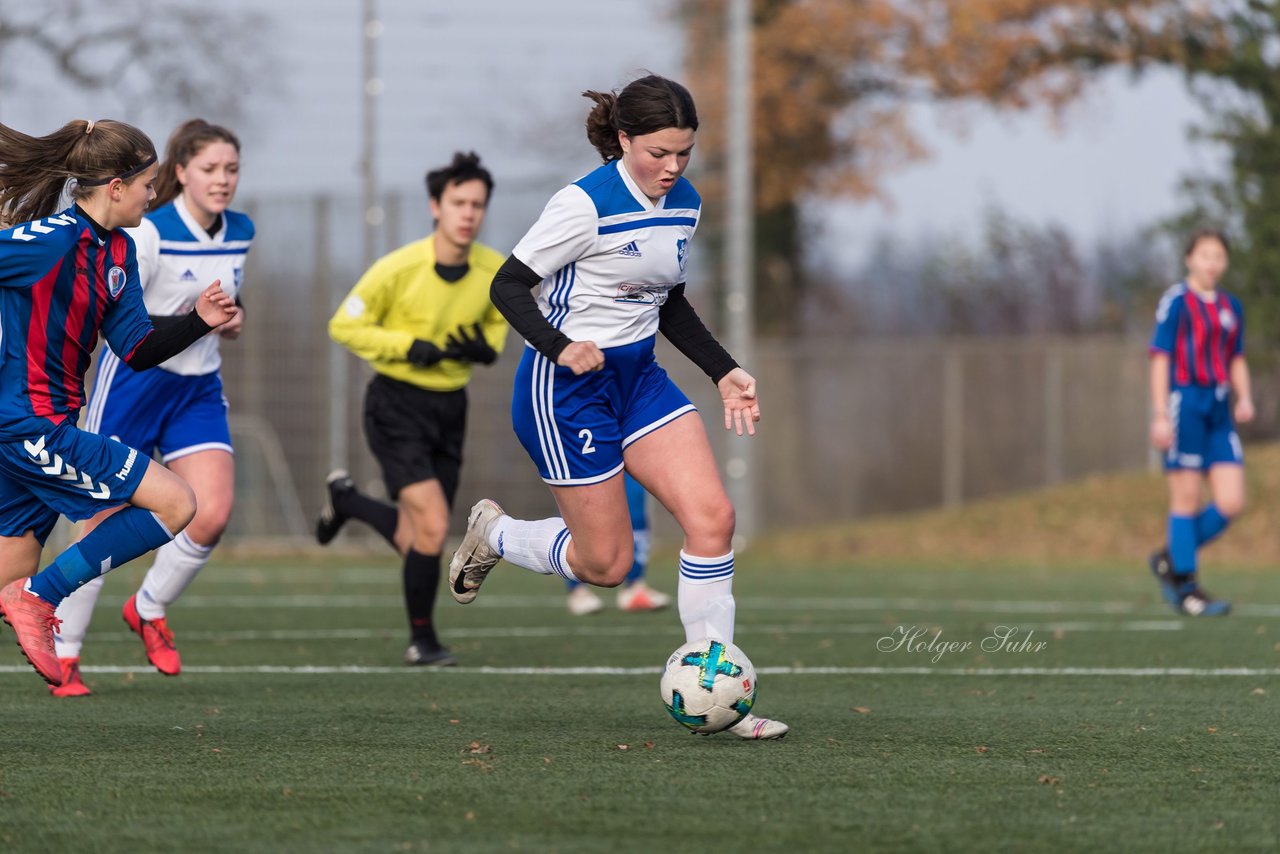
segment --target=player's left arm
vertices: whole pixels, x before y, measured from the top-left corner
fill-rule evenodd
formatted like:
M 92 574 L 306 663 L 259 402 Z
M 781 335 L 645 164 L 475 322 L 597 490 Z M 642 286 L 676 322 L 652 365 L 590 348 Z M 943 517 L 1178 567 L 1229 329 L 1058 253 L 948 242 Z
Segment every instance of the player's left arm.
M 756 422 L 761 419 L 755 379 L 737 364 L 730 354 L 724 349 L 702 322 L 685 294 L 686 285 L 682 283 L 671 290 L 666 301 L 659 310 L 659 331 L 679 350 L 704 372 L 717 386 L 724 405 L 725 427 L 736 431 L 738 435 L 754 435 Z
M 1251 377 L 1244 351 L 1244 313 L 1237 302 L 1234 307 L 1238 325 L 1233 345 L 1229 372 L 1232 389 L 1235 395 L 1234 416 L 1236 423 L 1248 423 L 1255 418 L 1255 409 L 1252 396 Z

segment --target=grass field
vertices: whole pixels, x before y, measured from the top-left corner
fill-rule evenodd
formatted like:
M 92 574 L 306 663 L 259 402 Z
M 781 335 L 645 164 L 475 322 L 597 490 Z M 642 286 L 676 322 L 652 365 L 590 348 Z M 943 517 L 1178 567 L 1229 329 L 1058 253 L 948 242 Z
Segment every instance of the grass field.
M 1277 708 L 1280 691 L 1280 579 L 1257 569 L 1220 570 L 1205 580 L 1239 605 L 1231 618 L 1196 622 L 1167 611 L 1141 565 L 1034 566 L 892 562 L 779 567 L 744 560 L 738 569 L 738 640 L 761 672 L 758 710 L 794 726 L 786 740 L 769 744 L 687 734 L 668 718 L 658 699 L 658 667 L 683 638 L 675 614 L 567 616 L 557 582 L 501 566 L 474 607 L 443 601 L 440 623 L 463 665 L 451 671 L 413 671 L 398 665 L 403 646 L 397 569 L 390 563 L 215 563 L 171 614 L 187 668 L 170 680 L 151 671 L 118 614 L 141 569 L 129 566 L 110 576 L 83 658 L 92 698 L 55 701 L 21 658 L 6 626 L 0 639 L 0 851 L 721 851 L 1264 850 L 1280 844 Z M 671 590 L 675 577 L 660 560 L 653 583 Z

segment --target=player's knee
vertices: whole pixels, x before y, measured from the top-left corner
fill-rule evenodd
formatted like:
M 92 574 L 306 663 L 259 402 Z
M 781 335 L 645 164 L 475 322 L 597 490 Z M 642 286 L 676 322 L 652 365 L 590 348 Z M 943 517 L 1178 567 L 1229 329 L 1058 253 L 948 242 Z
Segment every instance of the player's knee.
M 206 496 L 196 500 L 196 512 L 186 529 L 188 536 L 194 541 L 203 545 L 213 545 L 219 540 L 229 524 L 232 508 L 230 496 L 216 498 Z
M 703 542 L 720 542 L 729 543 L 732 539 L 736 523 L 736 514 L 731 502 L 726 497 L 707 505 L 696 516 L 690 529 L 685 532 L 691 539 Z
M 186 528 L 195 516 L 197 511 L 197 504 L 194 492 L 187 482 L 175 476 L 169 484 L 168 494 L 161 508 L 157 513 L 168 529 L 175 534 Z
M 601 545 L 589 550 L 583 549 L 575 549 L 574 559 L 571 563 L 571 567 L 579 579 L 600 587 L 616 587 L 622 584 L 630 570 L 633 563 L 633 553 L 630 542 L 624 545 L 610 543 Z
M 1215 501 L 1219 511 L 1226 519 L 1233 519 L 1237 517 L 1244 511 L 1246 504 L 1245 495 L 1237 495 L 1222 497 Z

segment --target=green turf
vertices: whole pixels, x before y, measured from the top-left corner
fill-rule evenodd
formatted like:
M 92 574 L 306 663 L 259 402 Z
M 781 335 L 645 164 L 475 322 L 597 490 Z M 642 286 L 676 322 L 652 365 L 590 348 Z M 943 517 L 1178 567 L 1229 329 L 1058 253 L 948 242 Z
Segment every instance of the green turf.
M 1280 664 L 1280 580 L 1255 571 L 1218 572 L 1214 588 L 1240 605 L 1232 617 L 1214 621 L 1182 620 L 1161 605 L 1142 567 L 842 566 L 780 570 L 747 561 L 737 573 L 739 643 L 762 671 L 758 711 L 789 721 L 794 732 L 778 744 L 689 736 L 667 717 L 657 696 L 658 667 L 683 638 L 674 614 L 567 616 L 558 582 L 501 567 L 474 607 L 443 602 L 439 621 L 464 666 L 452 672 L 411 671 L 398 666 L 404 645 L 395 566 L 214 564 L 171 615 L 189 672 L 170 680 L 151 672 L 117 614 L 140 570 L 129 566 L 110 577 L 83 657 L 93 698 L 54 701 L 19 656 L 7 627 L 0 636 L 0 851 L 626 851 L 1081 850 L 1263 850 L 1280 844 L 1277 714 Z M 643 673 L 578 674 L 477 672 L 479 668 L 649 668 Z M 263 666 L 353 668 L 347 672 L 210 672 Z M 671 572 L 658 571 L 654 585 L 672 589 Z M 1250 668 L 1252 675 L 1223 675 L 1214 668 Z

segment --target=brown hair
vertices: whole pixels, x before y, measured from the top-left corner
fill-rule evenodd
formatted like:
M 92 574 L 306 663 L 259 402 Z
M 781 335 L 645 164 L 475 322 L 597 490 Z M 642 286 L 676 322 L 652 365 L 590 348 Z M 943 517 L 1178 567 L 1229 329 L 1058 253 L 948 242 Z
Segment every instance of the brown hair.
M 696 107 L 689 91 L 679 83 L 657 75 L 649 75 L 633 81 L 617 93 L 604 93 L 592 90 L 581 93 L 596 102 L 585 122 L 588 139 L 606 162 L 620 158 L 623 153 L 618 138 L 619 130 L 631 137 L 651 133 L 668 128 L 697 130 L 698 126 Z
M 128 182 L 155 162 L 157 152 L 147 135 L 132 125 L 112 120 L 89 121 L 75 120 L 46 136 L 32 137 L 0 123 L 0 228 L 43 218 L 57 212 L 62 195 L 70 179 L 76 183 L 68 189 L 71 198 L 77 201 L 89 197 L 94 188 L 119 178 Z
M 1196 229 L 1189 235 L 1185 244 L 1184 258 L 1192 253 L 1199 242 L 1204 239 L 1216 239 L 1230 255 L 1230 244 L 1224 230 L 1210 226 L 1205 226 Z
M 170 202 L 182 193 L 182 186 L 176 175 L 177 166 L 186 167 L 192 158 L 212 142 L 227 142 L 240 152 L 240 142 L 234 133 L 224 127 L 212 124 L 202 119 L 196 118 L 186 121 L 174 130 L 167 143 L 164 160 L 161 165 L 155 187 L 156 197 L 150 208 L 155 209 Z

